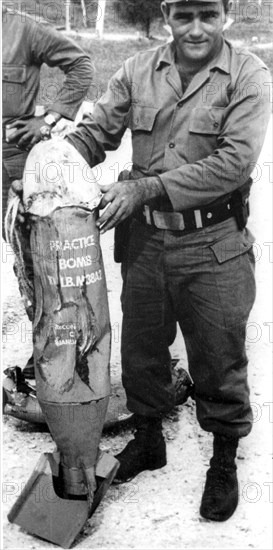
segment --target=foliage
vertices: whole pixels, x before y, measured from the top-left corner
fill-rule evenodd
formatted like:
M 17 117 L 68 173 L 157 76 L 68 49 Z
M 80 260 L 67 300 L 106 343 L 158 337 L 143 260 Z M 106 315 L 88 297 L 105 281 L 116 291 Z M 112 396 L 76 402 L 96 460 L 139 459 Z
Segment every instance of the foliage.
M 251 0 L 251 3 L 247 0 L 238 0 L 234 2 L 230 15 L 234 22 L 231 26 L 225 33 L 225 37 L 233 42 L 248 48 L 264 61 L 273 74 L 273 46 L 272 42 L 273 30 L 273 5 L 267 0 Z
M 5 0 L 2 2 L 11 9 L 25 11 L 34 17 L 38 19 L 41 17 L 58 28 L 65 27 L 66 11 L 66 6 L 67 0 L 25 0 L 22 2 L 18 2 L 14 0 Z M 86 15 L 86 27 L 94 27 L 97 14 L 97 0 L 70 0 L 70 22 L 71 28 L 83 28 L 83 6 L 85 7 Z
M 118 17 L 122 19 L 128 23 L 133 23 L 138 25 L 144 30 L 147 37 L 150 38 L 150 30 L 152 21 L 153 21 L 161 16 L 161 9 L 160 11 L 161 0 L 116 0 L 114 5 L 117 13 Z
M 226 38 L 233 41 L 242 43 L 266 62 L 273 74 L 273 49 L 272 45 L 273 25 L 273 7 L 269 0 L 239 0 L 235 0 L 230 15 L 235 21 L 225 33 Z M 79 39 L 78 41 L 94 60 L 97 68 L 97 92 L 90 95 L 94 96 L 103 92 L 110 77 L 118 68 L 123 60 L 141 49 L 146 49 L 152 45 L 143 41 L 139 42 L 135 41 L 116 42 Z M 25 0 L 21 3 L 16 1 L 4 1 L 10 8 L 14 3 L 14 10 L 24 6 L 25 11 L 34 15 L 39 13 L 51 23 L 58 27 L 65 26 L 65 0 L 56 0 L 47 2 L 46 0 Z M 107 0 L 105 27 L 106 32 L 134 32 L 134 20 L 127 24 L 116 14 L 115 3 L 125 3 L 126 0 Z M 72 28 L 82 28 L 81 0 L 71 0 L 72 7 L 71 22 Z M 93 22 L 94 26 L 97 0 L 85 0 L 88 16 L 91 23 L 91 10 L 94 9 Z M 147 7 L 149 2 L 155 8 L 155 2 L 158 6 L 161 1 L 153 0 L 141 0 Z M 166 34 L 162 32 L 162 26 L 157 26 L 155 34 L 166 38 Z M 45 72 L 48 78 L 51 70 L 46 67 Z
M 97 15 L 98 7 L 98 0 L 71 0 L 70 17 L 75 24 L 76 14 L 81 10 L 82 18 L 82 22 L 84 27 L 93 27 L 95 24 Z M 63 0 L 64 3 L 67 0 Z

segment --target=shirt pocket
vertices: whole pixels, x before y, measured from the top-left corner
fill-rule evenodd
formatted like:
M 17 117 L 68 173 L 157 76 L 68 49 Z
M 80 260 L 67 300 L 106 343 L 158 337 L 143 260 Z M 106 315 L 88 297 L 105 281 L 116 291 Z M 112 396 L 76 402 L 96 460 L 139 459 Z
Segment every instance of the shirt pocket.
M 149 168 L 153 151 L 155 139 L 155 134 L 154 130 L 156 118 L 159 111 L 159 109 L 154 107 L 139 105 L 133 105 L 132 108 L 131 119 L 129 125 L 132 132 L 133 158 L 133 162 L 135 166 L 141 169 L 147 169 Z
M 14 117 L 20 115 L 21 111 L 22 104 L 24 103 L 24 98 L 27 75 L 27 69 L 25 65 L 15 66 L 17 65 L 7 65 L 3 64 L 2 71 L 2 86 L 3 108 L 3 117 Z
M 194 108 L 191 115 L 189 127 L 189 132 L 195 134 L 218 135 L 221 133 L 225 112 L 225 109 L 220 107 L 202 107 L 200 108 Z

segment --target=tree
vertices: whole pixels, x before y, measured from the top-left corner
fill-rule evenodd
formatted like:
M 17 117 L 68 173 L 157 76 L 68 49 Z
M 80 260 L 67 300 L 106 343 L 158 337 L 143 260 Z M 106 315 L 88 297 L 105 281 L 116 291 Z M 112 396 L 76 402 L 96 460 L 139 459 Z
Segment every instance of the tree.
M 115 9 L 119 17 L 120 17 L 127 23 L 139 25 L 145 31 L 146 37 L 150 38 L 150 32 L 151 24 L 154 20 L 159 18 L 161 14 L 160 6 L 162 0 L 115 0 Z
M 95 24 L 98 7 L 98 0 L 63 0 L 64 4 L 71 1 L 71 8 L 70 12 L 75 25 L 82 26 L 86 28 L 91 26 Z M 78 14 L 81 13 L 81 15 Z

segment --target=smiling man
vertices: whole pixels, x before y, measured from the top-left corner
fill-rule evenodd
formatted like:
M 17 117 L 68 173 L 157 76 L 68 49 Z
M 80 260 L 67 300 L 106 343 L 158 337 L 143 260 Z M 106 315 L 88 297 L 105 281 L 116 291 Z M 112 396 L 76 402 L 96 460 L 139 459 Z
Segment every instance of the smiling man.
M 123 286 L 122 297 L 123 319 L 122 342 L 122 378 L 127 396 L 127 406 L 136 416 L 136 435 L 117 457 L 120 463 L 116 481 L 128 481 L 143 470 L 162 468 L 166 463 L 166 446 L 162 432 L 162 416 L 173 408 L 175 395 L 172 384 L 169 346 L 175 341 L 177 321 L 185 339 L 190 374 L 194 380 L 197 418 L 203 429 L 213 433 L 213 451 L 200 510 L 202 517 L 221 522 L 232 515 L 238 503 L 238 487 L 235 458 L 239 439 L 249 434 L 252 426 L 252 414 L 250 405 L 245 344 L 246 325 L 255 296 L 253 237 L 246 227 L 251 173 L 261 151 L 270 112 L 269 93 L 270 74 L 262 61 L 249 52 L 235 49 L 223 36 L 223 28 L 230 4 L 225 0 L 190 0 L 178 2 L 167 0 L 162 5 L 163 15 L 173 34 L 173 42 L 152 50 L 141 52 L 126 61 L 110 82 L 107 92 L 96 105 L 92 116 L 88 115 L 68 139 L 93 166 L 105 159 L 105 150 L 118 148 L 127 127 L 132 131 L 133 163 L 131 174 L 105 189 L 100 208 L 108 206 L 97 220 L 102 232 L 117 226 L 116 236 L 124 233 L 124 241 L 116 243 L 117 249 L 123 250 L 122 265 Z
M 175 3 L 170 7 L 170 2 L 162 3 L 162 10 L 166 21 L 171 28 L 176 47 L 176 59 L 178 63 L 182 63 L 185 68 L 193 69 L 197 70 L 219 53 L 222 46 L 222 38 L 223 24 L 225 21 L 225 14 L 230 3 L 228 0 L 223 3 L 217 2 L 203 2 L 195 3 L 189 2 Z

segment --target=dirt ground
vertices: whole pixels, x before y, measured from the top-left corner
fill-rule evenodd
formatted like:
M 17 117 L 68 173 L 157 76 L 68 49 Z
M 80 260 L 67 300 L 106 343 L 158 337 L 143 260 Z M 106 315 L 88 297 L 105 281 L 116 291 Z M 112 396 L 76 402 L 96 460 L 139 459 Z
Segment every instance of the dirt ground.
M 247 343 L 249 362 L 249 381 L 255 420 L 252 433 L 240 442 L 237 464 L 240 484 L 240 501 L 237 511 L 229 521 L 219 524 L 202 520 L 199 515 L 199 505 L 206 472 L 211 454 L 211 435 L 202 431 L 196 422 L 194 402 L 190 400 L 185 404 L 176 408 L 164 421 L 164 431 L 167 442 L 168 464 L 160 470 L 152 472 L 143 472 L 130 483 L 111 487 L 103 501 L 78 538 L 75 545 L 79 548 L 143 549 L 220 548 L 240 548 L 271 549 L 272 476 L 271 463 L 272 443 L 271 436 L 273 419 L 271 381 L 272 307 L 271 283 L 272 271 L 272 174 L 267 163 L 272 162 L 272 125 L 268 132 L 267 140 L 255 172 L 255 182 L 252 199 L 252 213 L 249 226 L 256 236 L 257 281 L 258 285 L 257 298 L 248 324 Z M 33 469 L 41 453 L 53 450 L 53 443 L 50 435 L 39 427 L 8 417 L 3 417 L 2 507 L 3 511 L 3 540 L 1 549 L 49 549 L 55 546 L 32 536 L 7 521 L 7 514 Z M 23 309 L 12 270 L 12 256 L 4 246 L 2 255 L 3 287 L 3 342 L 2 369 L 16 364 L 23 367 L 31 352 L 31 328 Z M 121 318 L 119 300 L 121 285 L 119 266 L 113 262 L 113 231 L 101 237 L 108 285 L 113 341 L 111 368 L 113 376 L 120 376 L 120 355 L 119 351 Z M 118 153 L 109 155 L 103 166 L 102 181 L 109 183 L 131 158 L 128 135 Z M 128 428 L 103 433 L 101 448 L 113 454 L 118 453 L 132 436 L 132 430 Z M 172 350 L 173 357 L 179 357 L 182 365 L 187 366 L 182 338 L 179 333 Z

